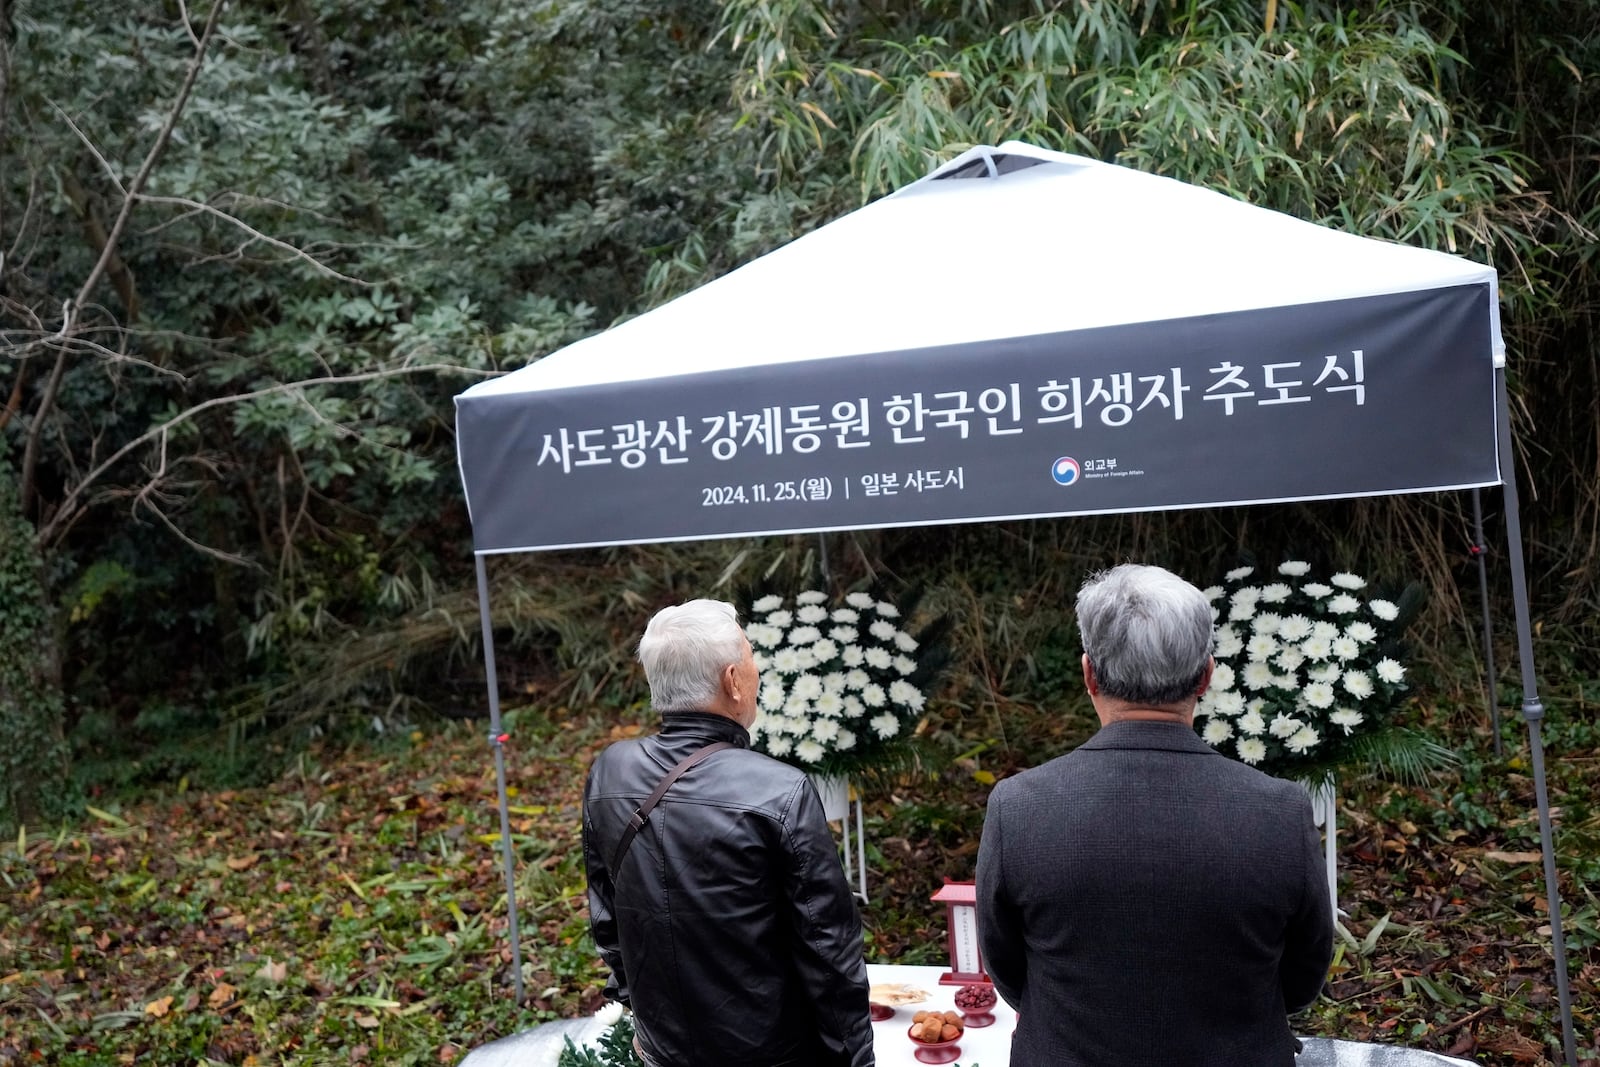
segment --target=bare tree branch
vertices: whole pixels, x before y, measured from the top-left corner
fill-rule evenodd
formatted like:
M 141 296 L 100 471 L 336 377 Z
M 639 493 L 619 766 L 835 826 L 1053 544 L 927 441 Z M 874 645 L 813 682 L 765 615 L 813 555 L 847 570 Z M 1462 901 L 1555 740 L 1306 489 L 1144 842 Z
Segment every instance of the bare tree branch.
M 57 341 L 49 338 L 42 342 L 45 348 L 60 349 L 80 348 L 97 354 L 108 363 L 124 363 L 133 364 L 177 380 L 181 382 L 188 382 L 189 376 L 180 372 L 141 358 L 117 351 L 80 336 L 68 341 Z
M 260 241 L 286 252 L 310 265 L 314 270 L 325 276 L 359 286 L 370 287 L 374 284 L 346 275 L 327 266 L 293 244 L 270 236 L 250 226 L 237 217 L 203 202 L 181 197 L 135 194 L 137 199 L 146 203 L 174 205 L 187 208 L 192 212 L 207 214 L 230 223 L 250 235 L 253 241 Z M 235 251 L 241 252 L 248 243 Z
M 118 191 L 126 197 L 127 193 L 113 167 L 93 142 L 82 130 L 67 112 L 53 101 L 49 101 L 50 106 L 69 127 L 100 165 L 102 170 Z
M 5 253 L 6 262 L 14 273 L 23 274 L 32 256 L 32 250 L 25 256 L 21 256 L 21 250 L 40 201 L 40 179 L 37 168 L 30 168 L 29 192 L 27 200 L 24 205 L 22 218 L 11 246 Z M 17 262 L 20 255 L 21 263 Z
M 352 440 L 370 448 L 376 448 L 400 456 L 407 455 L 404 449 L 370 439 L 358 431 L 328 418 L 301 392 L 296 397 L 313 419 L 327 427 L 337 435 Z
M 200 39 L 196 37 L 186 3 L 182 0 L 178 0 L 178 5 L 181 21 L 188 36 L 196 49 L 204 49 Z
M 10 0 L 0 0 L 0 171 L 5 169 L 4 149 L 8 142 L 8 128 L 10 113 L 11 65 L 9 41 L 5 29 L 10 23 Z M 4 233 L 5 198 L 0 195 L 0 234 Z M 0 278 L 4 273 L 4 258 L 0 255 Z
M 134 178 L 129 184 L 120 211 L 108 234 L 104 249 L 74 299 L 65 307 L 60 336 L 66 340 L 76 333 L 79 310 L 87 303 L 114 256 L 137 200 L 163 154 L 186 107 L 204 63 L 207 48 L 227 0 L 213 0 L 212 7 L 177 95 L 156 138 Z M 41 439 L 66 366 L 68 353 L 63 349 L 58 355 L 30 427 L 24 451 L 20 482 L 21 504 L 25 513 L 31 512 L 36 494 L 35 477 Z
M 163 434 L 158 466 L 148 483 L 136 492 L 130 510 L 136 517 L 141 506 L 151 512 L 181 540 L 195 550 L 227 563 L 261 570 L 260 565 L 241 555 L 224 551 L 204 544 L 190 537 L 173 522 L 154 498 L 159 491 L 160 480 L 167 470 L 167 456 L 166 452 L 167 436 Z M 212 465 L 190 456 L 190 462 L 197 462 L 208 468 Z
M 243 393 L 211 398 L 187 409 L 130 441 L 89 471 L 67 495 L 53 516 L 41 525 L 38 536 L 41 545 L 49 545 L 70 521 L 87 489 L 128 454 L 153 441 L 161 439 L 171 430 L 208 410 L 316 386 L 348 384 L 426 373 L 456 374 L 488 378 L 499 376 L 499 371 L 481 371 L 449 364 L 426 364 L 390 368 L 355 374 L 323 377 L 279 384 Z

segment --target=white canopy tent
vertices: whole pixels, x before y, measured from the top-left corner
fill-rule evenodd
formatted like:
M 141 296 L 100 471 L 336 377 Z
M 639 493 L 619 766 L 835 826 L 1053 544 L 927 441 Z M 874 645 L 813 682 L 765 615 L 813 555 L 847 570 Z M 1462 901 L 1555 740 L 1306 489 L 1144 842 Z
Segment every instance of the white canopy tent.
M 496 769 L 505 778 L 485 561 L 492 554 L 602 545 L 1459 490 L 1504 485 L 1522 670 L 1568 1062 L 1575 1058 L 1545 780 L 1494 270 L 1457 257 L 1340 233 L 1172 180 L 1014 142 L 971 150 L 920 180 L 661 307 L 457 397 L 458 454 L 474 531 Z M 514 956 L 519 959 L 509 830 L 501 797 L 502 834 Z

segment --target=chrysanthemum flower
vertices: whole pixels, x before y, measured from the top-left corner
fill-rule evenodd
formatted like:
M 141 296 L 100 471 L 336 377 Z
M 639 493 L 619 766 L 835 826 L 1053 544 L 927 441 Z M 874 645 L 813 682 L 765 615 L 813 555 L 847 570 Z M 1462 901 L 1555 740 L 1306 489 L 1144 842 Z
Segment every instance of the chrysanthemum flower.
M 1218 715 L 1234 716 L 1243 711 L 1245 704 L 1242 694 L 1232 691 L 1208 692 L 1208 696 L 1212 697 L 1214 709 Z
M 1266 688 L 1272 684 L 1273 673 L 1270 667 L 1263 661 L 1250 661 L 1245 666 L 1242 673 L 1241 680 L 1244 687 L 1251 690 L 1258 690 Z
M 1281 639 L 1285 641 L 1299 641 L 1310 635 L 1313 631 L 1313 623 L 1303 615 L 1296 614 L 1285 617 L 1279 624 L 1278 633 Z
M 1368 623 L 1358 620 L 1349 624 L 1345 630 L 1346 635 L 1358 642 L 1364 644 L 1374 641 L 1378 635 L 1376 629 Z
M 1370 678 L 1366 673 L 1356 670 L 1345 671 L 1340 682 L 1344 689 L 1359 699 L 1363 699 L 1372 695 L 1374 691 L 1374 686 Z
M 1305 689 L 1303 695 L 1306 704 L 1313 708 L 1322 709 L 1332 706 L 1335 700 L 1335 693 L 1333 688 L 1330 684 L 1322 682 L 1315 682 L 1308 685 Z
M 1360 608 L 1360 601 L 1348 594 L 1341 594 L 1331 597 L 1327 604 L 1327 609 L 1338 614 L 1352 614 Z
M 1303 754 L 1320 744 L 1320 735 L 1315 729 L 1308 725 L 1301 728 L 1285 740 L 1285 745 L 1289 750 L 1298 754 Z
M 1329 715 L 1329 720 L 1332 724 L 1342 727 L 1345 735 L 1349 735 L 1354 727 L 1358 726 L 1364 721 L 1364 717 L 1360 711 L 1345 707 L 1340 707 Z
M 821 638 L 821 632 L 817 627 L 809 625 L 799 625 L 789 631 L 787 640 L 790 645 L 799 646 L 809 645 Z
M 1306 725 L 1303 721 L 1292 716 L 1279 714 L 1270 722 L 1268 729 L 1272 735 L 1281 739 L 1289 737 Z

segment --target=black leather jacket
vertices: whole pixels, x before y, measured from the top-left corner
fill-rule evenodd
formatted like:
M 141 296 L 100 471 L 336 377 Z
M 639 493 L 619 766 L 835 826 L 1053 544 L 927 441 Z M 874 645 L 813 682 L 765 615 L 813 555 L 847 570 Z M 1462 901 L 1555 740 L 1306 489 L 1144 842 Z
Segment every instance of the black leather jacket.
M 585 788 L 583 833 L 592 934 L 612 975 L 606 994 L 631 1006 L 644 1052 L 664 1067 L 863 1067 L 874 1064 L 860 921 L 816 794 L 803 772 L 748 749 L 748 732 L 729 718 L 700 712 L 666 713 L 659 735 L 612 744 L 595 759 Z M 696 749 L 716 741 L 733 741 L 739 748 L 717 752 L 679 777 L 650 816 L 615 872 L 608 869 L 628 818 L 664 775 Z

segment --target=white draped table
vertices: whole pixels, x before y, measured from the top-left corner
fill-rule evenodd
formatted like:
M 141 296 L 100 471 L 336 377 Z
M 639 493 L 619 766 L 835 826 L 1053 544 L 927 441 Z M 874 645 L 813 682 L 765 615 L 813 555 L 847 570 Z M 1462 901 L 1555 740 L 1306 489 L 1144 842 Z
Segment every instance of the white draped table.
M 954 1010 L 954 993 L 961 987 L 938 985 L 939 976 L 947 971 L 948 967 L 867 965 L 870 983 L 901 983 L 926 990 L 930 997 L 926 1003 L 902 1006 L 887 1020 L 873 1023 L 876 1060 L 879 1067 L 919 1067 L 908 1032 L 913 1014 L 920 1009 Z M 1420 1050 L 1320 1038 L 1302 1038 L 1305 1048 L 1297 1060 L 1298 1067 L 1474 1067 L 1471 1062 Z M 996 1022 L 990 1027 L 966 1030 L 959 1042 L 960 1055 L 951 1067 L 1009 1067 L 1011 1038 L 1018 1016 L 1002 999 L 991 1009 Z
M 875 1054 L 878 1067 L 919 1067 L 908 1031 L 916 1010 L 953 1010 L 956 987 L 937 984 L 946 967 L 877 965 L 868 964 L 867 971 L 871 984 L 899 983 L 923 989 L 930 995 L 925 1003 L 897 1008 L 889 1019 L 873 1023 Z M 544 1024 L 472 1049 L 459 1067 L 554 1067 L 565 1040 L 570 1038 L 576 1045 L 594 1047 L 606 1026 L 597 1019 L 592 1017 Z M 1470 1062 L 1419 1050 L 1308 1037 L 1296 1067 L 1474 1067 Z M 966 1030 L 959 1042 L 960 1052 L 952 1067 L 1009 1067 L 1011 1038 L 1018 1016 L 1002 999 L 992 1010 L 996 1022 L 989 1027 Z
M 898 1007 L 889 1019 L 873 1023 L 877 1067 L 921 1067 L 914 1055 L 914 1044 L 908 1035 L 913 1015 L 919 1010 L 955 1010 L 954 995 L 960 987 L 940 985 L 937 979 L 950 969 L 946 966 L 900 966 L 868 964 L 867 971 L 871 984 L 898 983 L 916 987 L 928 992 L 930 998 L 926 1002 Z M 999 999 L 992 1011 L 996 1022 L 985 1028 L 967 1028 L 959 1041 L 960 1056 L 955 1062 L 966 1067 L 1006 1067 L 1009 1063 L 1011 1039 L 1017 1016 L 1013 1009 Z

